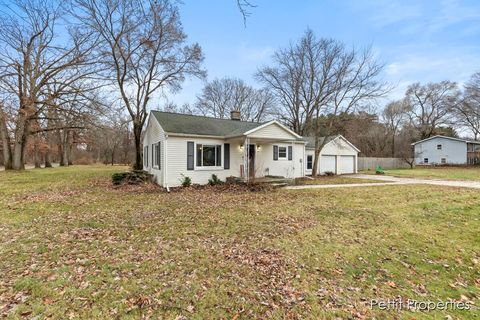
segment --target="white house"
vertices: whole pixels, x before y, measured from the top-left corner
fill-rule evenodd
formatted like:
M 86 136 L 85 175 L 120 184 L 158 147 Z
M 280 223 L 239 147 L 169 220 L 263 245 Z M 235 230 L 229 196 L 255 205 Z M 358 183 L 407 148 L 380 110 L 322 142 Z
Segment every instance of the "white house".
M 480 159 L 480 142 L 437 135 L 423 140 L 418 141 L 412 144 L 414 147 L 415 163 L 421 165 L 440 165 L 451 164 L 455 165 L 478 164 Z
M 155 176 L 157 183 L 165 187 L 179 186 L 184 177 L 189 176 L 193 183 L 203 184 L 207 183 L 213 173 L 223 180 L 230 176 L 240 177 L 246 180 L 267 176 L 279 176 L 287 178 L 303 177 L 311 172 L 311 161 L 307 164 L 307 153 L 311 154 L 310 149 L 306 148 L 307 141 L 277 121 L 271 121 L 264 123 L 259 123 L 240 121 L 240 113 L 233 110 L 231 119 L 220 119 L 208 117 L 156 111 L 152 111 L 149 116 L 143 141 L 144 151 L 144 169 Z M 338 156 L 340 161 L 335 170 L 330 170 L 329 166 L 324 167 L 331 171 L 337 173 L 347 173 L 348 169 L 342 170 L 343 147 L 352 148 L 351 144 L 343 137 L 337 136 L 325 145 L 325 151 L 321 154 Z M 356 162 L 350 168 L 349 174 L 356 172 Z M 324 168 L 321 161 L 320 168 Z

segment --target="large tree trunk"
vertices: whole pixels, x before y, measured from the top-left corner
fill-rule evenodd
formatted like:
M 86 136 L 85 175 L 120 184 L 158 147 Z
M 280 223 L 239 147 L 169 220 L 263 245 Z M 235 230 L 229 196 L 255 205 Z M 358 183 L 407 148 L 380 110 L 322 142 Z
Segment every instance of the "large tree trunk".
M 10 137 L 8 133 L 5 116 L 4 117 L 3 111 L 0 110 L 0 137 L 2 144 L 3 155 L 4 163 L 5 170 L 10 170 L 13 168 L 12 163 L 12 151 L 10 141 Z
M 314 160 L 312 168 L 312 177 L 316 177 L 318 174 L 317 170 L 319 162 L 320 154 L 321 149 L 315 147 L 314 158 Z
M 72 155 L 73 143 L 71 136 L 71 133 L 69 133 L 68 136 L 68 166 L 73 165 Z
M 57 131 L 58 141 L 58 147 L 59 165 L 61 166 L 65 166 L 66 164 L 66 162 L 64 156 L 63 144 L 64 136 L 64 135 L 61 129 Z
M 33 149 L 34 167 L 37 168 L 41 168 L 41 160 L 39 146 L 40 140 L 37 133 L 37 135 L 35 135 L 33 140 L 34 144 Z
M 24 161 L 24 157 L 25 149 L 28 133 L 28 121 L 27 116 L 24 112 L 20 111 L 16 125 L 16 127 L 13 148 L 13 170 L 25 170 Z
M 45 164 L 45 168 L 51 168 L 52 166 L 52 138 L 51 128 L 52 122 L 49 118 L 47 121 L 47 131 L 45 132 L 46 148 L 44 159 Z M 50 110 L 47 113 L 49 117 L 53 116 Z
M 62 145 L 62 154 L 63 166 L 67 166 L 70 165 L 69 152 L 70 154 L 70 134 L 69 130 L 64 129 L 63 131 L 62 129 L 63 134 Z
M 52 160 L 51 149 L 51 145 L 52 144 L 48 143 L 47 148 L 45 152 L 44 161 L 45 168 L 51 168 L 52 166 Z
M 135 144 L 135 153 L 136 151 L 135 158 L 135 162 L 133 168 L 135 170 L 142 170 L 143 168 L 142 155 L 141 134 L 142 130 L 142 126 L 141 124 L 134 121 L 133 123 L 133 127 Z

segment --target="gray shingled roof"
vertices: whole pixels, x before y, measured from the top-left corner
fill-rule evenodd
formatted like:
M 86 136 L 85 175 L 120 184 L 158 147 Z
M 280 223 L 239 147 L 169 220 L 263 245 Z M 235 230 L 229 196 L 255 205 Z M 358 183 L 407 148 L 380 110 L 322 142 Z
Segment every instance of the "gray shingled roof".
M 315 148 L 315 138 L 313 137 L 303 137 L 303 139 L 307 142 L 306 147 L 306 148 L 313 149 Z M 323 137 L 319 138 L 320 145 L 322 142 L 323 144 L 324 139 L 328 139 L 327 140 L 325 144 L 333 140 L 339 136 L 340 135 L 336 135 L 334 136 Z
M 152 113 L 162 127 L 165 132 L 172 133 L 219 136 L 225 136 L 240 135 L 263 124 L 262 123 L 258 123 L 225 119 L 220 119 L 209 117 L 166 112 L 156 111 L 152 111 Z

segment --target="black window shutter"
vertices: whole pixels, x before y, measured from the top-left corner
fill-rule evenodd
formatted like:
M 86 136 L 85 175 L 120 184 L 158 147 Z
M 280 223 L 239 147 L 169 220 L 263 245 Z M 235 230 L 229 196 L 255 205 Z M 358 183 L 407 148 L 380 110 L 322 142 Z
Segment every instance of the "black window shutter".
M 222 165 L 221 162 L 221 145 L 217 145 L 216 148 L 216 166 L 220 166 Z
M 293 152 L 292 148 L 293 150 L 292 146 L 288 146 L 288 160 L 292 160 L 292 150 Z
M 188 141 L 187 144 L 187 170 L 194 170 L 194 142 L 190 141 Z
M 278 160 L 278 147 L 279 146 L 275 145 L 273 147 L 273 160 Z
M 230 144 L 224 144 L 224 169 L 230 169 Z
M 152 159 L 152 167 L 155 166 L 155 148 L 156 148 L 155 144 L 152 144 L 152 153 L 151 151 Z

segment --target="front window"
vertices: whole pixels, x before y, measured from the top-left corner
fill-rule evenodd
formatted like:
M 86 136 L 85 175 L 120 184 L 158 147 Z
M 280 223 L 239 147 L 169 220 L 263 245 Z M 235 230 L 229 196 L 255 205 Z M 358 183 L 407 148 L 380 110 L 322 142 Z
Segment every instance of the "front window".
M 287 157 L 287 147 L 279 147 L 279 158 L 282 158 L 286 159 Z
M 428 164 L 429 163 L 429 159 L 428 158 L 424 158 L 423 162 L 424 164 Z
M 307 169 L 310 170 L 312 169 L 313 165 L 313 157 L 312 155 L 308 155 L 307 158 Z
M 202 167 L 221 166 L 221 145 L 209 145 L 197 144 L 197 167 Z
M 442 150 L 442 144 L 438 144 L 437 146 L 437 150 Z
M 446 164 L 446 158 L 441 158 L 441 162 L 442 164 Z

